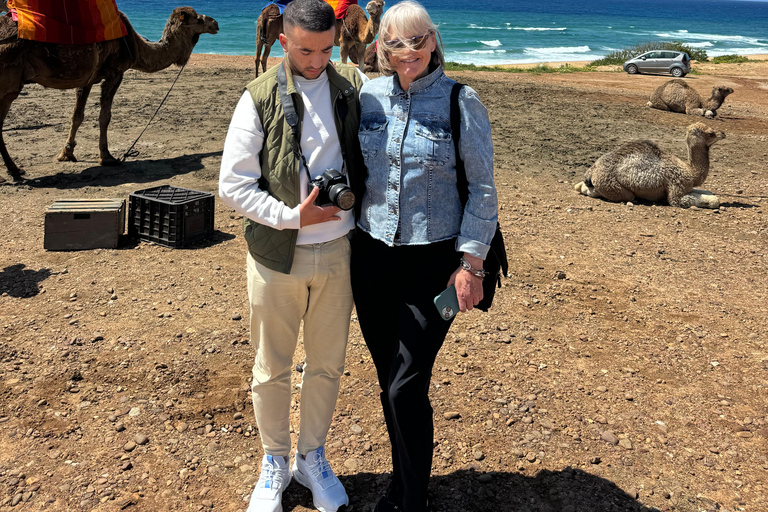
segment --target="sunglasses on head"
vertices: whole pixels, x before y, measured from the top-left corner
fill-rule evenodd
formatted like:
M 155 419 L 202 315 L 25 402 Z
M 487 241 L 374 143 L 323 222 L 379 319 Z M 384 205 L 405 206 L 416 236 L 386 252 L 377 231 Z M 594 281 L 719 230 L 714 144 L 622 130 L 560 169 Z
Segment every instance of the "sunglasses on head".
M 426 46 L 433 31 L 430 31 L 425 34 L 408 38 L 401 38 L 384 41 L 384 45 L 391 50 L 399 50 L 407 48 L 414 50 L 420 50 Z

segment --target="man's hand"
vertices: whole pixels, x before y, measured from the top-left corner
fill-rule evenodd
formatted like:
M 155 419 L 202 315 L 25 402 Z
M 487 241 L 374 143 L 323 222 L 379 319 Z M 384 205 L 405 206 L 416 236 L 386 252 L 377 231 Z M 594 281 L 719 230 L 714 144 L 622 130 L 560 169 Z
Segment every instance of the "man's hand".
M 342 220 L 336 214 L 341 211 L 338 207 L 332 206 L 328 206 L 320 207 L 313 204 L 319 193 L 319 189 L 314 186 L 309 195 L 301 204 L 299 208 L 300 214 L 300 227 L 331 221 L 335 221 Z

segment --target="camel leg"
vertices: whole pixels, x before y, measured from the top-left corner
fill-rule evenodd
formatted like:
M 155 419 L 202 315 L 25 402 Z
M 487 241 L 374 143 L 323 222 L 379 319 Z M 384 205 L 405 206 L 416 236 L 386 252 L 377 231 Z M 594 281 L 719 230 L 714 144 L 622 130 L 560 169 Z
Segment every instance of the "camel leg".
M 262 73 L 266 71 L 267 67 L 267 62 L 271 49 L 272 44 L 268 41 L 264 46 L 264 52 L 261 59 Z
M 255 65 L 255 77 L 258 78 L 259 74 L 260 56 L 261 58 L 262 50 L 262 44 L 259 37 L 257 37 L 257 49 L 254 61 Z
M 0 153 L 9 175 L 16 179 L 20 178 L 25 173 L 12 160 L 7 150 L 2 133 L 4 122 L 11 105 L 14 100 L 18 97 L 20 90 L 17 91 L 9 92 L 4 95 L 0 101 Z M 5 181 L 1 177 L 0 181 Z
M 340 46 L 340 52 L 341 60 L 342 64 L 347 64 L 347 62 L 349 54 L 349 48 L 348 43 L 342 39 Z
M 700 208 L 717 209 L 720 205 L 718 197 L 712 194 L 710 191 L 697 189 L 693 189 L 690 193 L 674 198 L 668 199 L 670 205 L 683 208 L 697 207 Z
M 705 116 L 705 110 L 701 108 L 686 108 L 686 109 L 685 113 L 689 115 L 701 116 Z M 711 116 L 707 116 L 705 117 L 709 117 Z M 709 112 L 711 111 L 706 111 Z
M 76 145 L 76 134 L 84 118 L 84 111 L 92 86 L 89 85 L 76 90 L 76 106 L 72 118 L 70 131 L 65 146 L 57 158 L 58 161 L 69 161 L 76 162 L 77 160 L 74 154 L 74 149 Z
M 99 143 L 99 161 L 101 165 L 108 166 L 113 166 L 120 165 L 120 161 L 114 158 L 110 153 L 108 149 L 107 129 L 111 119 L 111 111 L 113 100 L 118 88 L 122 82 L 123 74 L 121 73 L 113 78 L 105 80 L 102 84 L 101 95 L 101 107 L 99 119 L 100 134 Z

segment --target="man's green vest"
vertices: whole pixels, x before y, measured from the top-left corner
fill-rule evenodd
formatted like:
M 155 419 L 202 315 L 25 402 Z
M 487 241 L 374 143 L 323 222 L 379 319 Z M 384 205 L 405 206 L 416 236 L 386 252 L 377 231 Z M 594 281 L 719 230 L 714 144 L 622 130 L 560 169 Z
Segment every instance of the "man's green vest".
M 300 178 L 300 160 L 294 151 L 299 145 L 285 119 L 278 89 L 277 76 L 278 68 L 285 65 L 287 84 L 287 93 L 292 97 L 299 120 L 299 130 L 297 136 L 300 141 L 304 107 L 300 94 L 296 90 L 289 66 L 284 63 L 275 66 L 247 85 L 263 127 L 264 137 L 260 158 L 262 176 L 259 181 L 260 188 L 281 201 L 289 208 L 294 208 L 301 203 Z M 342 153 L 351 186 L 357 198 L 355 211 L 358 215 L 364 189 L 366 171 L 358 140 L 359 116 L 358 94 L 363 82 L 355 67 L 342 65 L 335 68 L 329 63 L 326 69 L 330 87 L 330 94 L 338 136 L 342 143 Z M 253 221 L 245 217 L 244 222 L 244 234 L 250 252 L 254 259 L 269 269 L 288 274 L 291 270 L 298 232 L 292 229 L 279 230 Z M 347 108 L 338 104 L 344 102 Z

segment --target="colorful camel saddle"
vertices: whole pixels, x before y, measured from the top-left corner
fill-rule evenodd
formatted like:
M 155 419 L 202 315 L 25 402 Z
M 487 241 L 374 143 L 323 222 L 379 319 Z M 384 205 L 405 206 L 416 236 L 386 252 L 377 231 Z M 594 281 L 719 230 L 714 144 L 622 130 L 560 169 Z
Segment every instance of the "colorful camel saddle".
M 285 8 L 292 0 L 272 0 L 267 4 L 262 9 L 262 10 L 268 6 L 273 4 L 278 6 L 281 16 Z
M 334 8 L 335 14 L 337 19 L 342 19 L 346 16 L 349 6 L 358 4 L 357 0 L 325 0 Z
M 18 38 L 56 44 L 91 44 L 127 36 L 127 30 L 119 16 L 115 0 L 8 0 L 8 7 L 18 25 Z
M 346 15 L 348 9 L 350 5 L 356 5 L 358 4 L 357 0 L 325 0 L 333 7 L 337 19 L 343 19 Z M 278 5 L 281 15 L 285 8 L 292 0 L 272 0 L 271 2 L 265 5 L 265 7 L 271 4 Z

